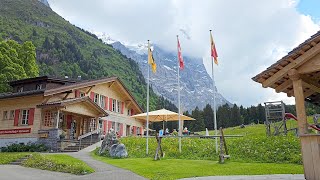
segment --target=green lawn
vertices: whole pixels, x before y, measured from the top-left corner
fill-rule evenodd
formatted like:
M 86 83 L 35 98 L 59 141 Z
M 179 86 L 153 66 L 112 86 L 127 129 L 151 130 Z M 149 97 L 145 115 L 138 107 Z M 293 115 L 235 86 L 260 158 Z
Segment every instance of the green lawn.
M 0 153 L 0 164 L 7 164 L 11 162 L 15 161 L 27 155 L 32 154 L 27 152 L 26 153 L 22 152 L 2 152 L 4 153 Z
M 54 171 L 69 173 L 80 175 L 86 174 L 94 172 L 94 170 L 85 163 L 82 161 L 72 157 L 68 155 L 58 154 L 33 154 L 28 160 L 23 163 L 23 166 L 40 169 Z
M 92 156 L 96 159 L 121 168 L 127 169 L 133 172 L 150 179 L 174 179 L 190 177 L 206 176 L 223 175 L 251 175 L 274 174 L 303 174 L 303 165 L 289 164 L 263 163 L 247 163 L 233 162 L 229 161 L 224 164 L 220 164 L 216 161 L 206 160 L 196 160 L 174 159 L 163 159 L 159 161 L 155 161 L 150 158 L 139 158 L 117 159 L 113 159 L 96 155 L 92 152 Z

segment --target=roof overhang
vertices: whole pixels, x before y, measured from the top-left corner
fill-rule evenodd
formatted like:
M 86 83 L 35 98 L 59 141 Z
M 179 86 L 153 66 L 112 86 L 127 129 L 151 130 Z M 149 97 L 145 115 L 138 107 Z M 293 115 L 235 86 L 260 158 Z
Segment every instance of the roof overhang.
M 46 103 L 44 104 L 37 105 L 37 108 L 55 108 L 53 107 L 61 108 L 65 108 L 71 105 L 80 104 L 85 104 L 89 106 L 91 108 L 87 109 L 90 111 L 94 111 L 98 112 L 97 116 L 102 117 L 108 116 L 109 114 L 99 106 L 95 103 L 88 97 L 81 97 L 79 98 L 75 98 L 58 101 Z
M 304 96 L 306 100 L 315 103 L 320 101 L 320 82 L 319 84 L 320 76 L 320 31 L 314 35 L 294 49 L 290 52 L 284 57 L 275 63 L 259 74 L 252 78 L 255 82 L 261 83 L 264 88 L 269 87 L 275 89 L 276 92 L 282 92 L 286 93 L 288 97 L 294 96 L 292 80 L 289 77 L 296 73 L 303 82 L 303 86 Z
M 130 92 L 125 86 L 121 80 L 116 77 L 110 77 L 108 78 L 104 78 L 96 80 L 85 81 L 59 87 L 52 89 L 47 90 L 44 92 L 44 96 L 51 96 L 56 94 L 69 92 L 71 90 L 79 89 L 81 88 L 92 87 L 96 85 L 107 83 L 117 83 L 121 86 L 119 86 L 124 93 L 129 97 L 130 101 L 134 102 L 135 106 L 141 111 L 139 112 L 143 112 L 143 110 L 142 108 L 137 102 L 133 96 Z

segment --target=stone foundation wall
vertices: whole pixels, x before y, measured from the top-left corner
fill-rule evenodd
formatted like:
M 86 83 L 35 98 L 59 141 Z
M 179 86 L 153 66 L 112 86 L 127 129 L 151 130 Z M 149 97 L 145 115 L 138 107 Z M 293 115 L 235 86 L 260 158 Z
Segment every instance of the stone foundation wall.
M 59 148 L 58 141 L 60 140 L 59 133 L 59 129 L 57 128 L 53 129 L 45 130 L 39 130 L 39 133 L 48 133 L 48 136 L 45 138 L 39 138 L 37 142 L 40 143 L 44 144 L 45 145 L 49 148 L 50 151 L 55 151 L 55 152 L 59 150 Z

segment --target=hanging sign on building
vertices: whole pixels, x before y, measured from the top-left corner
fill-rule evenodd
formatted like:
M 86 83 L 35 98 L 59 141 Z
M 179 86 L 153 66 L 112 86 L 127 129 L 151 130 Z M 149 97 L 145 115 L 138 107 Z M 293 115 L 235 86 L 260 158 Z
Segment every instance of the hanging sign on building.
M 13 134 L 20 134 L 29 133 L 31 132 L 31 128 L 22 128 L 20 129 L 10 129 L 0 130 L 0 135 Z

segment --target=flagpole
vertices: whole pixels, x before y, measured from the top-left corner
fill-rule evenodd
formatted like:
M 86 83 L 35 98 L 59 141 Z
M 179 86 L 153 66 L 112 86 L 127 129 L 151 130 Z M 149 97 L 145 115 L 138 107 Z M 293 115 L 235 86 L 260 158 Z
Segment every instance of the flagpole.
M 179 47 L 177 46 L 177 57 L 178 67 L 177 65 L 178 71 L 178 78 L 177 76 L 178 80 L 178 113 L 179 129 L 179 151 L 181 154 L 182 149 L 181 151 L 181 141 L 182 131 L 181 126 L 180 111 L 180 70 L 179 55 L 179 49 L 178 49 Z M 177 44 L 178 42 L 178 34 L 177 36 Z
M 146 140 L 146 153 L 148 156 L 148 146 L 149 130 L 149 85 L 150 81 L 149 83 L 150 75 L 150 68 L 148 63 L 148 59 L 147 62 L 147 71 L 148 71 L 147 75 L 148 73 L 147 78 L 147 123 L 146 127 L 147 125 Z M 150 46 L 149 43 L 149 39 L 148 41 L 148 57 L 149 55 Z
M 217 135 L 217 128 L 216 113 L 216 91 L 214 77 L 214 72 L 213 57 L 211 56 L 212 69 L 212 73 L 213 89 L 213 103 L 214 119 L 214 123 L 215 135 L 216 137 Z M 218 143 L 217 139 L 218 141 L 217 136 L 215 139 L 215 145 L 216 153 L 218 153 Z M 210 30 L 210 36 L 212 37 L 211 31 L 213 30 Z

